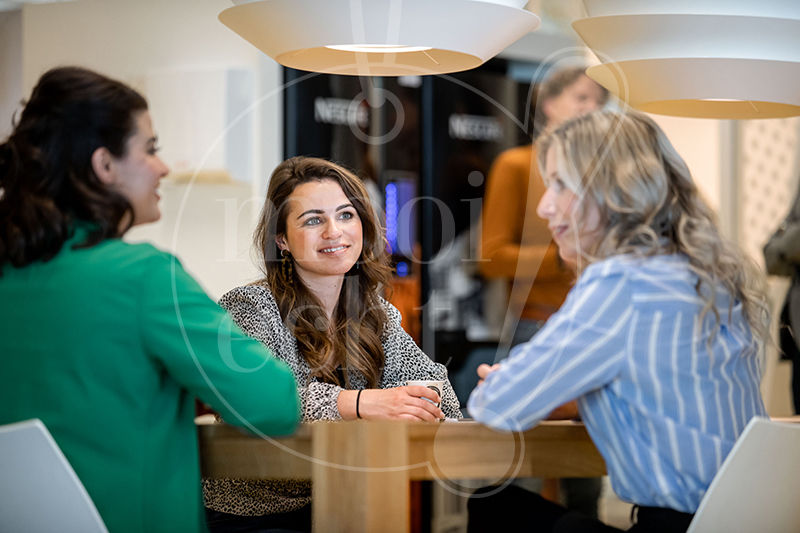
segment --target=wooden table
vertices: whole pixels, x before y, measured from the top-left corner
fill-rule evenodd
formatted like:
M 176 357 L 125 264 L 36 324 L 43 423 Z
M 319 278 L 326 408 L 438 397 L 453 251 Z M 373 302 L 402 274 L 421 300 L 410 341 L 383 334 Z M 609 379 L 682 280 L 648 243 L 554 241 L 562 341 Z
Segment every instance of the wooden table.
M 406 533 L 409 529 L 409 480 L 504 479 L 515 477 L 594 477 L 605 475 L 605 465 L 582 424 L 571 422 L 546 422 L 522 434 L 499 433 L 473 422 L 447 422 L 436 425 L 418 423 L 357 421 L 357 422 L 304 424 L 291 438 L 265 439 L 244 434 L 239 429 L 224 425 L 199 425 L 202 475 L 209 477 L 232 477 L 310 479 L 314 481 L 313 491 L 315 532 L 357 533 L 377 531 Z

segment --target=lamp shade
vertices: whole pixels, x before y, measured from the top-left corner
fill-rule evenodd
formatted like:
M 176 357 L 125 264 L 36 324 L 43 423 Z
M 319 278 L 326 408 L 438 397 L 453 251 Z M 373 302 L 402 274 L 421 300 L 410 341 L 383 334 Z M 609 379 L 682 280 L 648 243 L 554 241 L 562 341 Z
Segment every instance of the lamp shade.
M 219 17 L 221 22 L 282 65 L 296 69 L 334 74 L 388 76 L 438 74 L 460 71 L 477 67 L 538 26 L 540 21 L 536 15 L 521 8 L 525 0 L 499 0 L 495 2 L 472 0 L 236 0 L 237 5 L 222 12 Z
M 754 2 L 697 0 L 686 1 L 584 0 L 590 17 L 572 23 L 575 30 L 603 63 L 586 70 L 589 76 L 637 109 L 658 114 L 704 118 L 737 119 L 774 118 L 800 115 L 800 21 L 800 2 L 772 1 Z

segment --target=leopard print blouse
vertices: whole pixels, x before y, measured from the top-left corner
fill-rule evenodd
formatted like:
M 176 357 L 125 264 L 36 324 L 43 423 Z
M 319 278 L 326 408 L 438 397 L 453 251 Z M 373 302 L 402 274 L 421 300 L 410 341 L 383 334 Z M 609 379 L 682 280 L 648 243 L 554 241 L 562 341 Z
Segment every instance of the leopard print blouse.
M 221 298 L 220 305 L 228 311 L 237 325 L 247 334 L 263 343 L 276 357 L 290 366 L 297 383 L 300 396 L 303 422 L 326 420 L 334 421 L 342 419 L 337 407 L 338 394 L 344 389 L 336 385 L 319 382 L 315 377 L 309 380 L 310 368 L 302 355 L 298 352 L 296 339 L 282 321 L 277 304 L 269 288 L 261 284 L 235 288 Z M 203 478 L 204 506 L 216 511 L 243 516 L 255 516 L 295 511 L 311 502 L 311 482 L 306 480 L 269 479 L 265 480 Z M 401 316 L 398 310 L 385 300 L 381 300 L 389 319 L 382 340 L 385 357 L 385 367 L 377 388 L 389 388 L 403 386 L 410 380 L 441 380 L 445 382 L 441 407 L 447 418 L 461 418 L 460 404 L 448 380 L 446 367 L 434 362 L 422 352 L 401 326 Z M 365 376 L 355 371 L 348 370 L 348 378 L 352 389 L 362 389 L 367 387 Z

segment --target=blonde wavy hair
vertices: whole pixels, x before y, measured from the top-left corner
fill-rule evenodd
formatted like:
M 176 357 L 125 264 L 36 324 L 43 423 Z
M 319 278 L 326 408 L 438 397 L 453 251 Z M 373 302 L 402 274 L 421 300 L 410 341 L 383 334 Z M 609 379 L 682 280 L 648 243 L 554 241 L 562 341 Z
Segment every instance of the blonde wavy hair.
M 742 304 L 744 315 L 757 339 L 761 341 L 768 339 L 769 310 L 766 295 L 766 279 L 754 261 L 721 235 L 712 211 L 701 197 L 687 166 L 658 126 L 647 116 L 630 110 L 626 112 L 596 111 L 569 121 L 541 137 L 537 143 L 538 165 L 543 176 L 548 151 L 555 150 L 559 179 L 581 199 L 577 219 L 582 219 L 590 202 L 599 209 L 602 234 L 593 250 L 584 251 L 582 255 L 589 263 L 622 253 L 641 257 L 681 253 L 688 258 L 689 269 L 698 277 L 696 293 L 705 302 L 700 320 L 710 311 L 714 314 L 719 329 L 720 315 L 715 303 L 720 284 L 731 296 L 729 314 L 736 299 Z

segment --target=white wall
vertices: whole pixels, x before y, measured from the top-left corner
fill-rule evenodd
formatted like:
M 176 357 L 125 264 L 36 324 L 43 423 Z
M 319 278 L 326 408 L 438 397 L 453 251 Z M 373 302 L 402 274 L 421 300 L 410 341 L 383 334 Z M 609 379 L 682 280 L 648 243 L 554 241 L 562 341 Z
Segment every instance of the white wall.
M 721 196 L 721 188 L 732 184 L 733 176 L 722 176 L 723 161 L 722 124 L 720 120 L 675 117 L 660 115 L 650 115 L 662 129 L 677 151 L 688 165 L 693 177 L 705 199 L 714 210 L 718 211 L 722 207 Z
M 280 112 L 281 97 L 279 86 L 281 77 L 279 65 L 218 21 L 219 12 L 234 6 L 230 0 L 81 0 L 73 2 L 24 6 L 22 24 L 24 93 L 28 93 L 42 73 L 55 66 L 73 64 L 88 67 L 131 84 L 146 93 L 146 79 L 155 73 L 248 70 L 255 73 L 255 97 L 258 101 L 265 95 L 272 94 L 256 108 L 256 143 L 263 137 L 269 142 L 254 158 L 253 168 L 256 185 L 279 163 L 281 139 Z M 154 126 L 158 131 L 159 117 L 153 116 Z M 268 124 L 259 124 L 263 120 L 270 120 Z
M 98 70 L 110 76 L 129 81 L 155 69 L 245 66 L 256 69 L 260 52 L 216 20 L 219 13 L 234 4 L 227 0 L 81 0 L 76 2 L 25 6 L 23 10 L 24 69 L 25 91 L 29 91 L 42 73 L 51 67 L 67 64 L 77 64 Z
M 11 122 L 13 114 L 21 108 L 19 104 L 23 97 L 22 52 L 22 16 L 21 11 L 11 11 L 9 12 L 0 12 L 0 139 L 7 137 L 11 132 Z

